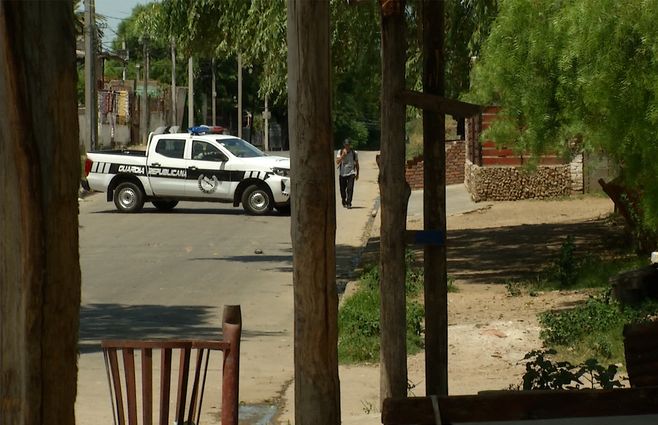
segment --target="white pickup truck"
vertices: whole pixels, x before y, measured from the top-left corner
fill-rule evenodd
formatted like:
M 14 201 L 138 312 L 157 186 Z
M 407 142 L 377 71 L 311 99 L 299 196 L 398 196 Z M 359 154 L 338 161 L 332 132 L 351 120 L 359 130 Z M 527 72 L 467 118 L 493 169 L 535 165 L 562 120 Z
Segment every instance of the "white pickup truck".
M 146 151 L 125 150 L 88 152 L 85 166 L 85 173 L 90 189 L 107 193 L 107 201 L 113 201 L 119 212 L 137 212 L 141 210 L 145 202 L 150 201 L 158 210 L 172 210 L 180 200 L 223 202 L 237 206 L 241 203 L 247 213 L 255 215 L 267 214 L 274 208 L 282 212 L 290 212 L 290 162 L 288 158 L 267 155 L 249 143 L 233 136 L 216 134 L 204 134 L 197 131 L 188 133 L 151 135 Z

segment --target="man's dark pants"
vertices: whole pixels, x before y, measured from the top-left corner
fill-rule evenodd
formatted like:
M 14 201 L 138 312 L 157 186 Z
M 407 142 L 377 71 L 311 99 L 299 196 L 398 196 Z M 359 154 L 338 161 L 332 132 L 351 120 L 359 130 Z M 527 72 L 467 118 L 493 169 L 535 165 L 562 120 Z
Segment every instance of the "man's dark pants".
M 351 206 L 354 188 L 355 176 L 354 174 L 346 176 L 339 176 L 340 191 L 342 202 L 344 206 L 348 205 Z

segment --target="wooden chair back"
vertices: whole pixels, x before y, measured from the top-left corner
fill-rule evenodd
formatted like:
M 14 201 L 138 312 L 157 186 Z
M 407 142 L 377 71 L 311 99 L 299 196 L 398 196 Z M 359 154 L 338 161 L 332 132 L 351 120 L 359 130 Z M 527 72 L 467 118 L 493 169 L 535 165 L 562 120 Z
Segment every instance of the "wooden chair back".
M 632 387 L 637 387 L 658 386 L 658 322 L 651 322 L 647 323 L 624 326 L 624 346 L 626 362 L 626 367 L 628 374 L 630 383 Z
M 221 385 L 221 416 L 223 425 L 238 425 L 239 350 L 241 331 L 240 306 L 226 306 L 224 310 L 223 341 L 195 340 L 106 340 L 101 342 L 106 366 L 115 425 L 153 425 L 190 424 L 199 425 L 211 352 L 219 352 L 223 355 Z M 211 376 L 210 382 L 220 383 L 220 379 Z

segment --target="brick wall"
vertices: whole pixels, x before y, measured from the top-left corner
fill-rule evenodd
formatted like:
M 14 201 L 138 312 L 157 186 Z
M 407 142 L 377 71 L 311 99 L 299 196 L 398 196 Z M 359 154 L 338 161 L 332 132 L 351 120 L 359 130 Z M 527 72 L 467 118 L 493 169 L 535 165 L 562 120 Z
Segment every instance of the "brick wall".
M 456 140 L 454 141 L 447 141 L 445 145 L 446 157 L 446 183 L 447 185 L 464 183 L 465 144 L 464 140 Z M 412 190 L 423 188 L 423 175 L 424 171 L 423 164 L 423 156 L 418 156 L 407 162 L 405 173 L 406 179 Z
M 497 118 L 500 108 L 495 106 L 485 107 L 480 116 L 469 119 L 467 123 L 467 157 L 465 163 L 465 184 L 474 201 L 498 200 L 541 199 L 560 197 L 583 192 L 583 155 L 576 155 L 572 162 L 568 163 L 556 155 L 543 155 L 538 161 L 526 154 L 516 152 L 506 147 L 498 146 L 491 140 L 480 141 L 480 136 Z M 536 164 L 536 167 L 526 167 L 530 163 Z

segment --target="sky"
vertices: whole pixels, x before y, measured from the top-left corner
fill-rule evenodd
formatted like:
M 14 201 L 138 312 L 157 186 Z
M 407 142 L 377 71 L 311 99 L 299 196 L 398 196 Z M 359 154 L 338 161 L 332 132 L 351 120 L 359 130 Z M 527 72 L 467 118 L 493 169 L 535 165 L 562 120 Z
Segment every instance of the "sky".
M 112 40 L 116 37 L 115 33 L 120 22 L 131 15 L 132 9 L 138 4 L 142 4 L 149 3 L 149 0 L 96 0 L 95 3 L 96 13 L 102 15 L 106 16 L 106 21 L 109 28 L 106 31 L 103 40 L 103 45 L 104 49 L 110 49 Z

